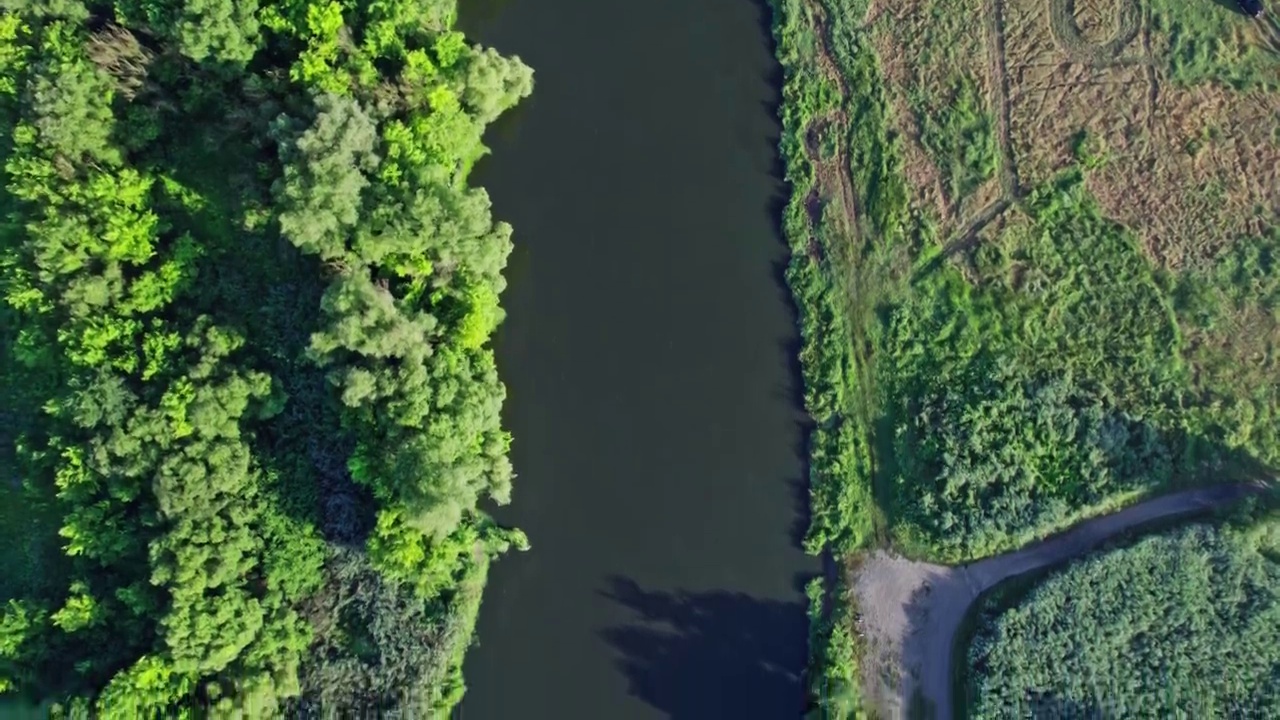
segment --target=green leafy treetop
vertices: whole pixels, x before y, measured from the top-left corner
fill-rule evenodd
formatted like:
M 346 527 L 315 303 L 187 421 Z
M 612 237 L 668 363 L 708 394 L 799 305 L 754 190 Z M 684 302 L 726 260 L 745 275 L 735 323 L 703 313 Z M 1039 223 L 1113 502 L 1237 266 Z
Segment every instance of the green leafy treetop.
M 17 428 L 1 435 L 0 469 L 22 479 L 21 496 L 54 552 L 30 577 L 0 589 L 0 691 L 56 701 L 55 714 L 109 718 L 262 717 L 324 699 L 329 711 L 361 713 L 416 698 L 406 711 L 440 711 L 461 695 L 460 667 L 488 557 L 525 538 L 495 525 L 475 508 L 480 497 L 508 500 L 512 474 L 499 415 L 504 394 L 487 340 L 503 316 L 498 303 L 512 230 L 492 220 L 487 194 L 466 185 L 466 172 L 481 155 L 483 126 L 531 90 L 531 71 L 518 61 L 470 46 L 452 30 L 453 4 L 289 2 L 265 7 L 238 0 L 121 0 L 112 8 L 55 0 L 3 0 L 0 22 L 0 154 L 5 170 L 0 248 L 0 345 L 7 354 L 0 381 Z M 361 628 L 390 628 L 393 617 L 420 621 L 411 652 L 378 648 L 386 633 L 363 637 Z M 379 583 L 346 584 L 373 572 Z

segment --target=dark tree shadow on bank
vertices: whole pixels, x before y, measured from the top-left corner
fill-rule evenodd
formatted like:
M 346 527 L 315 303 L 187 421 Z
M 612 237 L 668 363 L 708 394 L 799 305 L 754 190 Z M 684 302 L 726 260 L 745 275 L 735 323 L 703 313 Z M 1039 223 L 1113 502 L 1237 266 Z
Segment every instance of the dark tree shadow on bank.
M 628 679 L 630 693 L 674 720 L 704 720 L 708 718 L 776 718 L 799 717 L 804 711 L 805 695 L 802 680 L 805 659 L 806 617 L 803 603 L 761 599 L 735 592 L 713 591 L 704 593 L 647 591 L 630 579 L 613 577 L 603 595 L 630 610 L 634 617 L 630 623 L 605 630 L 600 634 L 619 655 L 615 663 Z

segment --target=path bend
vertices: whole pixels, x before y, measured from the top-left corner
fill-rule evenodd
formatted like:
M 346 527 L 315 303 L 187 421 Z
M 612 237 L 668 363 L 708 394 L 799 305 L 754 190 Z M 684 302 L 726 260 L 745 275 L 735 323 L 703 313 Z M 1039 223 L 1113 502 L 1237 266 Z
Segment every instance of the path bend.
M 1266 483 L 1252 482 L 1196 488 L 1152 498 L 1107 515 L 1086 520 L 1067 530 L 1020 549 L 961 566 L 946 566 L 907 560 L 882 551 L 872 554 L 862 566 L 855 586 L 861 612 L 861 632 L 868 641 L 867 668 L 872 685 L 872 698 L 893 717 L 903 717 L 917 686 L 940 720 L 952 718 L 952 670 L 954 642 L 968 611 L 981 594 L 1009 578 L 1058 564 L 1089 552 L 1125 531 L 1159 520 L 1219 509 L 1267 489 Z

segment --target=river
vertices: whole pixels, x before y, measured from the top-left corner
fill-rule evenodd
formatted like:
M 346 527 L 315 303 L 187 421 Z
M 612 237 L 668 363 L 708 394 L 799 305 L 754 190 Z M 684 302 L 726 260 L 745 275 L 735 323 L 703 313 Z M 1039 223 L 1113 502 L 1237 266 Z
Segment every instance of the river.
M 777 153 L 780 71 L 772 55 L 768 8 L 759 0 L 608 2 L 597 0 L 463 0 L 461 26 L 474 41 L 521 57 L 535 69 L 535 95 L 494 126 L 486 140 L 494 152 L 472 175 L 493 197 L 496 215 L 516 227 L 504 304 L 508 315 L 496 338 L 499 369 L 509 391 L 504 422 L 515 438 L 512 455 L 517 474 L 513 504 L 496 516 L 527 531 L 534 549 L 496 562 L 465 671 L 469 690 L 458 715 L 464 719 L 795 718 L 802 712 L 806 629 L 802 583 L 820 568 L 798 548 L 805 507 L 804 417 L 800 410 L 794 311 L 781 279 L 788 252 L 777 228 L 784 196 Z

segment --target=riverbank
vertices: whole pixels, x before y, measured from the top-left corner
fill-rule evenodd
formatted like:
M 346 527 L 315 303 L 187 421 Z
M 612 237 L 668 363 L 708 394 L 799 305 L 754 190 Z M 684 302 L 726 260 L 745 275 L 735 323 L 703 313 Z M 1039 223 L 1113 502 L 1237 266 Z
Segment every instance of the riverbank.
M 883 536 L 885 527 L 871 487 L 876 467 L 870 434 L 873 415 L 870 343 L 865 335 L 883 278 L 879 273 L 892 255 L 873 251 L 872 233 L 893 236 L 900 231 L 901 204 L 895 197 L 895 154 L 885 123 L 886 108 L 876 86 L 876 59 L 866 45 L 848 45 L 852 31 L 839 16 L 833 22 L 823 4 L 809 0 L 771 0 L 776 51 L 784 71 L 781 150 L 791 191 L 782 226 L 792 253 L 786 276 L 799 310 L 805 407 L 814 422 L 809 441 L 810 523 L 804 543 L 810 553 L 828 555 L 826 581 L 810 585 L 809 692 L 825 717 L 847 717 L 863 704 L 858 664 L 864 648 L 853 631 L 859 609 L 845 579 L 857 553 Z M 835 31 L 846 33 L 843 54 L 831 52 Z M 858 262 L 876 256 L 881 262 Z
M 1222 467 L 1274 463 L 1277 398 L 1260 376 L 1276 364 L 1230 327 L 1247 327 L 1274 342 L 1280 326 L 1266 320 L 1276 306 L 1273 233 L 1247 239 L 1193 268 L 1169 267 L 1141 218 L 1115 222 L 1114 170 L 1141 153 L 1081 114 L 1065 119 L 1063 137 L 1026 136 L 1025 97 L 1039 80 L 1012 76 L 1007 64 L 1027 49 L 1007 37 L 1006 22 L 1035 23 L 1019 3 L 971 2 L 961 9 L 930 0 L 893 5 L 843 0 L 774 0 L 774 35 L 785 74 L 782 151 L 792 192 L 783 219 L 792 257 L 787 277 L 800 310 L 806 408 L 815 423 L 810 440 L 811 525 L 805 547 L 831 557 L 825 589 L 812 591 L 811 686 L 828 716 L 845 716 L 857 706 L 864 644 L 854 629 L 864 611 L 850 579 L 873 546 L 925 561 L 959 563 L 1000 555 L 1088 518 L 1102 516 L 1161 493 L 1220 480 Z M 1124 118 L 1131 98 L 1116 94 L 1098 100 Z M 1165 75 L 1150 71 L 1151 87 L 1163 86 Z M 965 18 L 984 17 L 980 33 Z

